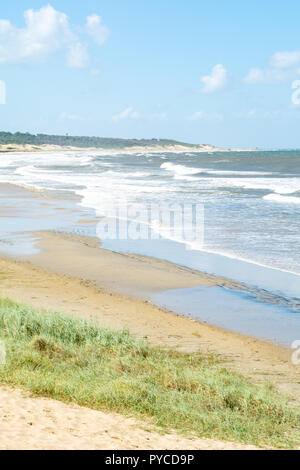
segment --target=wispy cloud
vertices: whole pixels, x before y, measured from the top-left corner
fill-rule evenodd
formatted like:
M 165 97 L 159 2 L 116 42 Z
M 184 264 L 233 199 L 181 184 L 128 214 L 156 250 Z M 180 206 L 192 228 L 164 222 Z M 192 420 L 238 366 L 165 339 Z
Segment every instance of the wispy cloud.
M 263 119 L 267 120 L 276 119 L 281 117 L 281 112 L 277 110 L 265 111 L 264 110 L 250 109 L 249 111 L 235 112 L 232 113 L 232 117 L 238 119 L 258 119 L 262 120 Z
M 96 68 L 92 68 L 90 71 L 91 75 L 94 76 L 99 76 L 101 74 L 100 70 Z
M 82 44 L 79 42 L 76 43 L 71 45 L 68 50 L 67 62 L 69 67 L 76 68 L 84 68 L 89 65 L 90 61 L 89 55 L 88 53 L 87 46 Z
M 269 84 L 280 82 L 285 80 L 286 76 L 286 73 L 281 70 L 275 69 L 269 69 L 251 68 L 244 80 L 245 82 L 251 84 L 256 84 L 260 83 Z
M 37 10 L 29 9 L 24 12 L 25 24 L 24 28 L 19 28 L 6 19 L 0 19 L 0 64 L 40 62 L 45 60 L 50 55 L 60 50 L 65 50 L 67 57 L 67 65 L 71 67 L 80 68 L 87 66 L 89 62 L 88 52 L 86 44 L 80 39 L 75 29 L 70 24 L 68 16 L 64 13 L 56 10 L 50 4 Z M 100 46 L 104 43 L 108 36 L 108 29 L 101 24 L 101 18 L 96 15 L 93 15 L 87 18 L 87 32 Z
M 210 75 L 203 76 L 201 79 L 203 86 L 201 90 L 199 90 L 203 93 L 212 93 L 223 88 L 225 86 L 227 79 L 227 72 L 223 65 L 222 64 L 218 64 L 214 66 Z
M 167 114 L 163 112 L 161 113 L 153 113 L 145 116 L 148 117 L 149 119 L 158 120 L 163 120 L 167 118 Z
M 118 122 L 123 120 L 126 119 L 138 119 L 141 117 L 140 113 L 136 112 L 132 107 L 128 107 L 123 111 L 113 116 L 112 119 L 114 122 Z
M 274 53 L 269 60 L 269 65 L 264 68 L 251 68 L 248 73 L 244 79 L 245 83 L 254 84 L 262 83 L 269 84 L 282 82 L 291 78 L 295 73 L 299 74 L 299 69 L 296 68 L 300 66 L 300 51 L 283 51 Z
M 200 120 L 204 118 L 205 117 L 205 113 L 202 111 L 198 111 L 187 117 L 188 120 Z
M 284 69 L 282 68 L 289 68 L 300 65 L 300 50 L 295 50 L 297 51 L 289 51 L 277 52 L 272 56 L 270 60 L 270 64 L 272 67 Z
M 217 121 L 222 121 L 224 117 L 222 113 L 218 113 L 201 111 L 198 111 L 189 116 L 188 115 L 186 119 L 192 121 L 204 120 Z
M 77 121 L 81 121 L 82 119 L 82 117 L 78 115 L 65 112 L 64 112 L 60 114 L 59 119 L 62 120 Z
M 126 119 L 143 119 L 158 120 L 162 120 L 167 118 L 167 114 L 163 112 L 159 113 L 142 114 L 136 111 L 132 107 L 128 107 L 123 111 L 113 116 L 112 119 L 115 122 L 119 122 Z
M 103 45 L 109 36 L 110 32 L 108 28 L 102 24 L 102 19 L 99 15 L 95 14 L 92 15 L 87 17 L 86 26 L 86 30 L 89 35 L 99 46 Z

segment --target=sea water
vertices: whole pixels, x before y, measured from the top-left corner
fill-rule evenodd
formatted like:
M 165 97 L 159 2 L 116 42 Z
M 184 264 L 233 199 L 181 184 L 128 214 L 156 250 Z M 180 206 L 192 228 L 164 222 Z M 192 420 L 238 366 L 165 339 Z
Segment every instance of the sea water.
M 41 191 L 68 191 L 79 197 L 81 207 L 93 216 L 113 215 L 113 208 L 125 201 L 129 204 L 201 204 L 204 208 L 204 243 L 189 245 L 183 240 L 164 235 L 158 240 L 106 240 L 103 246 L 116 251 L 125 251 L 160 257 L 202 271 L 228 277 L 254 287 L 275 293 L 297 305 L 300 294 L 300 151 L 180 153 L 112 153 L 101 151 L 85 152 L 79 150 L 70 152 L 2 154 L 0 160 L 0 182 L 11 183 Z

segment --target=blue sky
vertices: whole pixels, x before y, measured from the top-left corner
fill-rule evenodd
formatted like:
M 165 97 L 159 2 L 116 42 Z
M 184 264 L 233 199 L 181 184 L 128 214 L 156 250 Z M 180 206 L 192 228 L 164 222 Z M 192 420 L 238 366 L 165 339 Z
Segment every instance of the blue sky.
M 170 138 L 190 142 L 235 147 L 245 146 L 262 147 L 300 148 L 300 37 L 299 32 L 300 0 L 246 0 L 242 3 L 235 0 L 110 0 L 86 0 L 82 2 L 72 0 L 46 1 L 15 0 L 0 6 L 0 79 L 6 83 L 6 104 L 0 106 L 0 125 L 2 130 L 134 138 Z

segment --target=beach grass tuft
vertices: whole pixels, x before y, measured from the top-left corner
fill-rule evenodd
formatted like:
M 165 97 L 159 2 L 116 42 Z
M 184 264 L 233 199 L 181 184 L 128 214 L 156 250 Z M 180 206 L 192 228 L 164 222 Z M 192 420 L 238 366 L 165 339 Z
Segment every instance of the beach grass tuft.
M 135 338 L 127 331 L 112 331 L 81 319 L 69 317 L 63 314 L 37 310 L 5 298 L 0 300 L 0 339 L 5 342 L 7 355 L 5 365 L 0 365 L 0 382 L 22 387 L 38 396 L 48 397 L 102 411 L 113 411 L 145 420 L 165 431 L 173 430 L 186 436 L 213 438 L 263 446 L 290 448 L 300 445 L 299 425 L 300 413 L 289 406 L 285 398 L 268 385 L 256 385 L 237 373 L 227 370 L 217 356 L 197 353 L 187 354 L 150 346 L 144 341 Z

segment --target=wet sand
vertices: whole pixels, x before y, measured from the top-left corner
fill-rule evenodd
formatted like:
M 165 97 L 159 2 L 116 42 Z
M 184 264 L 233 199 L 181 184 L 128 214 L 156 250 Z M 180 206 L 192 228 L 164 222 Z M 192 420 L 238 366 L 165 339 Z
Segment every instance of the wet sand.
M 167 261 L 146 256 L 116 252 L 101 248 L 99 238 L 88 237 L 70 233 L 42 232 L 35 232 L 31 234 L 37 239 L 35 245 L 39 252 L 33 255 L 18 257 L 21 259 L 31 261 L 34 265 L 44 268 L 49 268 L 58 273 L 73 277 L 87 279 L 94 282 L 99 286 L 115 293 L 129 295 L 143 299 L 151 294 L 172 289 L 186 288 L 196 286 L 225 286 L 229 288 L 237 288 L 241 285 L 228 279 L 202 273 Z

